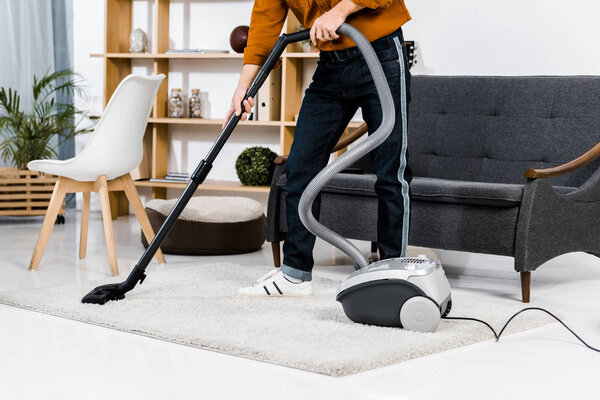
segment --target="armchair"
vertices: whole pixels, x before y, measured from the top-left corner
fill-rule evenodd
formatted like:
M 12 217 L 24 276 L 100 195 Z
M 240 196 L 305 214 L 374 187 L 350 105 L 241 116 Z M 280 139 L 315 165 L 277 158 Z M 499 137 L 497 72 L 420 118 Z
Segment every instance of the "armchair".
M 576 159 L 556 167 L 527 170 L 524 175 L 528 179 L 524 189 L 521 209 L 528 211 L 522 213 L 517 225 L 515 255 L 515 269 L 520 272 L 523 302 L 530 302 L 530 288 L 531 272 L 545 262 L 555 257 L 569 252 L 582 251 L 600 257 L 600 223 L 593 218 L 600 215 L 600 169 L 596 170 L 583 184 L 574 190 L 567 192 L 557 191 L 546 178 L 562 176 L 586 166 L 600 156 L 600 141 L 588 151 Z

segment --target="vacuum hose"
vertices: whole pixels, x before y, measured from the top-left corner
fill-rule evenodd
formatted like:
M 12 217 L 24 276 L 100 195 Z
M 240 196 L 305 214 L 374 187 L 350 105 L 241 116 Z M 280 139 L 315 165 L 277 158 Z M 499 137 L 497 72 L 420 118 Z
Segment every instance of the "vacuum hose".
M 384 72 L 377 56 L 370 43 L 359 30 L 345 22 L 336 32 L 345 35 L 352 39 L 362 54 L 365 60 L 374 82 L 382 108 L 382 121 L 380 127 L 365 140 L 356 145 L 318 173 L 312 181 L 308 184 L 301 197 L 298 208 L 300 220 L 310 232 L 343 251 L 353 260 L 357 269 L 368 265 L 365 257 L 360 250 L 342 236 L 325 227 L 317 221 L 312 212 L 312 206 L 315 199 L 323 188 L 336 174 L 349 167 L 355 162 L 384 142 L 394 128 L 395 122 L 395 110 L 393 98 Z

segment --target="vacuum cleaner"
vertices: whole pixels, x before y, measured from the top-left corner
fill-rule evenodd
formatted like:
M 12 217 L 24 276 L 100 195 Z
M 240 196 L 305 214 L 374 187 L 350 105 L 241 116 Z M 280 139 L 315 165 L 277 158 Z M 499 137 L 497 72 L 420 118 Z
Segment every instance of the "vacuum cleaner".
M 303 193 L 299 205 L 300 218 L 309 231 L 342 250 L 354 261 L 356 271 L 340 285 L 337 296 L 347 316 L 355 322 L 384 326 L 400 327 L 416 331 L 429 332 L 436 329 L 442 316 L 448 313 L 451 306 L 450 287 L 439 261 L 423 257 L 411 258 L 394 258 L 368 264 L 364 255 L 346 239 L 325 227 L 317 221 L 311 211 L 313 202 L 321 190 L 334 175 L 349 167 L 357 160 L 384 142 L 395 126 L 395 107 L 387 80 L 377 56 L 370 43 L 356 28 L 344 22 L 337 32 L 351 38 L 363 55 L 373 79 L 381 103 L 383 114 L 382 122 L 378 129 L 321 171 L 309 184 Z M 152 241 L 124 282 L 99 286 L 82 298 L 83 303 L 104 304 L 109 301 L 123 299 L 127 293 L 146 278 L 145 269 L 199 185 L 205 180 L 215 159 L 242 117 L 232 115 L 206 157 L 201 161 L 192 175 L 191 180 Z M 306 30 L 280 36 L 269 56 L 246 93 L 244 101 L 256 94 L 288 44 L 308 39 L 310 30 Z M 406 106 L 403 101 L 404 131 L 406 128 Z M 405 94 L 404 81 L 402 87 Z

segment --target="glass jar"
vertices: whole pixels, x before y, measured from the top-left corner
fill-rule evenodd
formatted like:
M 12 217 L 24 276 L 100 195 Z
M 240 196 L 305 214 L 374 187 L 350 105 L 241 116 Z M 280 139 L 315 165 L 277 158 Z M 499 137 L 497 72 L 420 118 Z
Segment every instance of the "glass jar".
M 168 101 L 168 118 L 184 118 L 184 101 L 181 89 L 179 88 L 175 88 L 171 90 Z
M 199 89 L 191 89 L 191 95 L 189 99 L 189 118 L 203 118 L 202 111 L 202 102 Z

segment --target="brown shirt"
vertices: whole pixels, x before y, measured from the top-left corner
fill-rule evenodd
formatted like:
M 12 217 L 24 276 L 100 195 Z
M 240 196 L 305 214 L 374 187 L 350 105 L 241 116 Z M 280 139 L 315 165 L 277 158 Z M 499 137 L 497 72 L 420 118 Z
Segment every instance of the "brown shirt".
M 262 65 L 273 47 L 281 31 L 289 8 L 293 12 L 303 26 L 309 28 L 318 17 L 338 4 L 342 0 L 255 0 L 251 18 L 248 44 L 244 51 L 244 64 L 253 64 Z M 366 8 L 349 16 L 346 21 L 361 31 L 370 42 L 392 33 L 411 19 L 403 0 L 352 0 L 357 4 L 365 6 Z M 318 48 L 325 51 L 334 50 L 339 50 L 355 46 L 352 40 L 342 35 L 337 40 L 318 43 Z

